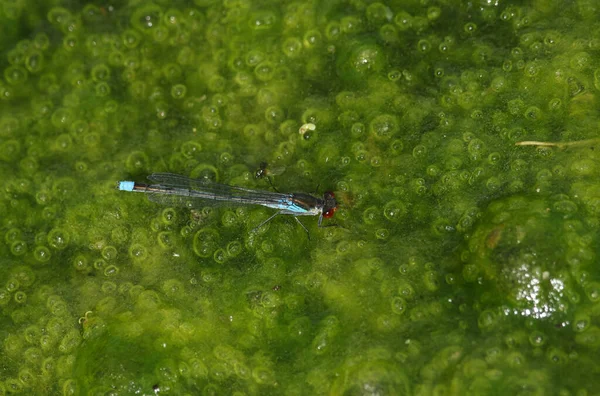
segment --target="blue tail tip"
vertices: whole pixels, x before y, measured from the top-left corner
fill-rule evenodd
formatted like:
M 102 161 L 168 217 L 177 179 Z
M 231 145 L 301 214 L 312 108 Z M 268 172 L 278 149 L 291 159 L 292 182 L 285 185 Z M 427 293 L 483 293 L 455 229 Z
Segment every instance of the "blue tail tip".
M 135 182 L 131 181 L 120 181 L 118 185 L 118 189 L 121 191 L 133 191 Z

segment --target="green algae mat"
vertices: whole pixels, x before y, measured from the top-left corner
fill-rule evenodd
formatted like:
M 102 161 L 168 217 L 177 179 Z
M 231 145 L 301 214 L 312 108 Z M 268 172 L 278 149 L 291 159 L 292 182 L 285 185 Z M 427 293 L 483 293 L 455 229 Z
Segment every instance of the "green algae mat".
M 589 395 L 600 394 L 600 154 L 600 3 L 592 0 L 389 0 L 315 0 L 311 1 L 227 0 L 97 2 L 5 0 L 0 7 L 0 394 L 49 395 Z M 257 229 L 275 211 L 257 206 L 216 206 L 201 202 L 191 208 L 161 205 L 116 188 L 120 179 L 145 183 L 152 172 L 168 172 L 252 189 L 320 194 L 333 190 L 340 207 L 320 228 L 315 217 L 302 217 L 311 239 L 291 216 L 279 216 Z M 266 178 L 254 177 L 264 161 Z

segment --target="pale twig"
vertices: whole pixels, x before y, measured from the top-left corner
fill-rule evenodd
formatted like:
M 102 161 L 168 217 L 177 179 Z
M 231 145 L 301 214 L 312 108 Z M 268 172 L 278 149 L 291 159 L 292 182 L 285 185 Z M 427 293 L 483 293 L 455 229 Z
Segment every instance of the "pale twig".
M 590 144 L 596 143 L 600 141 L 597 137 L 596 139 L 590 139 L 578 141 L 570 142 L 553 142 L 531 141 L 523 141 L 514 143 L 517 146 L 528 146 L 549 147 L 557 147 L 561 149 L 568 147 L 572 147 L 583 146 Z

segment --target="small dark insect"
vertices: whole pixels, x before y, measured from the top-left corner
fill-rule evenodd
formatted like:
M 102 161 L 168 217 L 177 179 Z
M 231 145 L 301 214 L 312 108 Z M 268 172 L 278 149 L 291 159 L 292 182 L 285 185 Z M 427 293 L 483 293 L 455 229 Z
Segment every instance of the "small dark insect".
M 265 162 L 261 162 L 258 169 L 256 170 L 254 175 L 256 179 L 261 179 L 266 178 L 272 188 L 276 191 L 278 191 L 274 186 L 272 182 L 272 177 L 278 175 L 282 174 L 286 169 L 285 167 L 271 167 Z
M 277 291 L 281 289 L 281 286 L 279 285 L 275 285 L 272 289 L 273 291 Z

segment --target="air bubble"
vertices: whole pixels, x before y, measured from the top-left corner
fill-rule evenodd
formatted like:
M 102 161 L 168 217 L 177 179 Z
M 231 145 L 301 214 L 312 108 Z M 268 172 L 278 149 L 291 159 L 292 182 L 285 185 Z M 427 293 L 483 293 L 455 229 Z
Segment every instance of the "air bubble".
M 302 51 L 302 42 L 298 38 L 292 37 L 285 40 L 282 46 L 282 50 L 284 54 L 288 57 L 293 59 L 297 58 L 301 55 Z
M 62 250 L 66 248 L 69 244 L 70 238 L 69 234 L 64 230 L 59 228 L 55 228 L 50 231 L 47 236 L 48 244 L 53 248 L 58 250 Z
M 171 89 L 171 96 L 175 99 L 181 99 L 185 98 L 187 90 L 186 86 L 182 84 L 175 84 Z
M 534 347 L 540 347 L 544 345 L 546 341 L 546 337 L 542 332 L 538 331 L 533 331 L 529 336 L 529 340 L 530 344 Z
M 586 295 L 591 302 L 595 303 L 600 301 L 600 282 L 589 282 L 585 287 L 585 291 Z
M 399 221 L 404 218 L 408 211 L 406 205 L 402 201 L 396 200 L 392 200 L 387 203 L 384 207 L 383 213 L 386 218 L 391 221 L 395 222 Z
M 130 246 L 129 251 L 129 256 L 134 259 L 139 260 L 143 260 L 147 258 L 148 253 L 146 247 L 138 243 L 135 243 Z
M 392 312 L 398 315 L 403 315 L 407 310 L 407 305 L 408 307 L 407 301 L 400 297 L 393 297 L 391 301 L 391 306 Z
M 239 255 L 242 252 L 243 248 L 242 244 L 238 241 L 231 241 L 227 246 L 227 254 L 231 257 L 235 257 Z
M 377 230 L 376 229 L 375 235 L 377 239 L 384 240 L 388 239 L 390 234 L 389 230 L 382 228 Z
M 369 126 L 369 130 L 372 135 L 376 138 L 382 140 L 386 140 L 388 139 L 398 132 L 400 128 L 398 120 L 395 116 L 387 114 L 377 115 L 370 123 Z
M 14 86 L 20 85 L 26 82 L 28 78 L 28 73 L 26 69 L 20 66 L 8 66 L 4 71 L 4 76 L 6 81 L 10 84 Z
M 26 303 L 27 299 L 27 295 L 25 292 L 21 291 L 17 291 L 14 295 L 14 301 L 18 304 L 22 304 Z
M 45 63 L 43 54 L 39 51 L 33 51 L 29 53 L 25 60 L 25 66 L 28 71 L 33 74 L 38 73 L 42 71 Z
M 207 258 L 213 255 L 217 248 L 217 244 L 220 239 L 220 235 L 215 229 L 211 228 L 204 228 L 196 233 L 194 236 L 193 245 L 194 252 L 200 257 Z
M 475 23 L 469 22 L 464 25 L 463 29 L 465 32 L 466 33 L 470 35 L 475 33 L 477 30 L 477 26 Z
M 49 261 L 51 257 L 51 254 L 50 249 L 45 246 L 37 246 L 34 250 L 33 254 L 36 261 L 40 263 L 45 263 Z
M 26 253 L 27 251 L 27 245 L 25 241 L 23 241 L 17 240 L 12 243 L 10 247 L 11 253 L 16 256 L 20 256 Z

